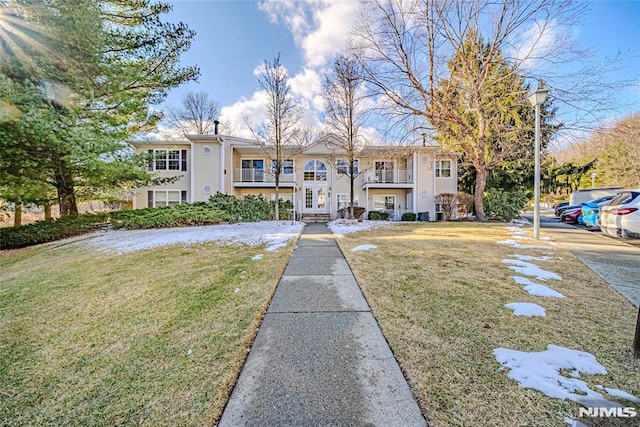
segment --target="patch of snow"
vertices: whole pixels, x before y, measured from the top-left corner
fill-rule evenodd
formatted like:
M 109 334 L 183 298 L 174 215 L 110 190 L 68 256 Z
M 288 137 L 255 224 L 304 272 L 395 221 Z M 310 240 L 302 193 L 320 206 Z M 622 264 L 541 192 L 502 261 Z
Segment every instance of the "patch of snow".
M 588 427 L 588 426 L 580 422 L 569 417 L 565 417 L 563 421 L 571 427 Z
M 192 349 L 188 349 L 186 354 L 189 355 L 193 354 L 192 353 Z
M 519 285 L 536 285 L 536 283 L 527 278 L 519 276 L 509 276 Z
M 360 245 L 350 250 L 353 251 L 362 251 L 369 250 L 377 248 L 377 246 L 375 245 L 370 244 L 366 244 L 364 245 Z
M 605 387 L 601 385 L 596 385 L 595 387 L 601 390 L 602 390 L 606 391 L 609 395 L 627 400 L 634 402 L 640 402 L 640 398 L 637 397 L 625 391 L 619 389 L 609 388 Z
M 509 222 L 520 226 L 529 226 L 533 224 L 528 220 L 524 218 L 521 219 L 514 219 Z
M 536 296 L 552 298 L 564 298 L 564 295 L 546 286 L 533 283 L 535 284 L 528 285 L 523 288 L 526 291 L 531 295 Z
M 288 241 L 297 237 L 304 227 L 304 223 L 288 221 L 264 221 L 252 223 L 224 224 L 207 226 L 141 230 L 113 230 L 76 243 L 78 245 L 94 248 L 100 251 L 112 251 L 123 253 L 163 246 L 177 244 L 187 245 L 211 241 L 227 244 L 245 244 L 253 246 L 265 244 L 269 245 L 266 251 L 272 251 L 286 245 Z
M 535 317 L 535 316 L 542 317 L 546 317 L 546 312 L 544 308 L 536 304 L 532 303 L 509 303 L 504 305 L 506 308 L 514 310 L 514 315 L 518 316 Z
M 374 221 L 364 220 L 360 222 L 356 220 L 337 219 L 326 224 L 338 237 L 342 237 L 346 234 L 374 229 L 378 228 L 394 226 L 395 222 L 387 221 Z
M 546 351 L 536 352 L 526 352 L 504 348 L 497 348 L 493 350 L 493 354 L 502 367 L 510 369 L 508 377 L 518 382 L 521 387 L 537 390 L 550 397 L 565 400 L 570 400 L 588 406 L 598 406 L 607 407 L 622 406 L 617 403 L 605 399 L 603 395 L 591 389 L 585 381 L 575 378 L 569 378 L 560 374 L 560 370 L 569 370 L 573 369 L 583 374 L 594 375 L 598 374 L 603 375 L 607 374 L 605 367 L 599 363 L 593 355 L 589 353 L 549 344 Z
M 522 261 L 549 261 L 553 259 L 553 257 L 551 256 L 546 256 L 548 255 L 538 257 L 529 255 L 512 254 L 514 255 L 508 255 Z
M 234 294 L 235 293 L 236 293 L 240 292 L 240 288 L 239 287 L 235 288 Z
M 545 281 L 549 279 L 562 280 L 561 276 L 556 273 L 550 272 L 542 269 L 538 266 L 534 264 L 519 260 L 503 259 L 502 262 L 506 264 L 511 264 L 509 268 L 521 274 L 537 278 L 537 279 Z
M 255 260 L 259 260 L 263 259 L 264 254 L 258 254 L 254 256 L 250 259 Z
M 508 239 L 510 240 L 498 241 L 497 244 L 510 246 L 517 249 L 534 249 L 549 250 L 553 250 L 553 248 L 549 246 L 541 245 L 523 245 L 512 239 Z

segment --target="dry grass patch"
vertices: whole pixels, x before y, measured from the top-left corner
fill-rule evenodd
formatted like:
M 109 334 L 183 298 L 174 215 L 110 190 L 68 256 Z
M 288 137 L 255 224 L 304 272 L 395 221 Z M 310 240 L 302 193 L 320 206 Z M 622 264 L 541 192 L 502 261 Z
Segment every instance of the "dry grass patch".
M 221 246 L 208 242 L 188 247 L 177 245 L 119 255 L 95 252 L 70 245 L 61 246 L 54 244 L 2 253 L 0 257 L 0 409 L 4 425 L 106 425 L 139 424 L 175 426 L 212 424 L 218 419 L 241 367 L 258 325 L 293 249 L 293 243 L 276 252 L 267 252 L 261 261 L 250 259 L 265 247 Z
M 512 254 L 542 256 L 546 250 L 516 249 L 495 243 L 510 238 L 505 226 L 467 223 L 438 223 L 419 225 L 405 225 L 348 235 L 338 240 L 406 376 L 431 426 L 562 426 L 564 416 L 577 413 L 577 404 L 547 397 L 540 392 L 522 389 L 501 370 L 492 353 L 497 346 L 526 351 L 544 351 L 550 343 L 592 353 L 609 370 L 606 376 L 582 376 L 592 387 L 598 384 L 622 389 L 640 397 L 640 362 L 632 357 L 630 349 L 633 337 L 637 310 L 607 284 L 569 253 L 556 249 L 554 261 L 535 263 L 562 276 L 562 281 L 551 280 L 544 284 L 566 295 L 564 299 L 542 298 L 529 295 L 508 276 L 518 275 L 500 261 Z M 548 316 L 529 318 L 515 315 L 503 305 L 512 302 L 533 302 L 545 307 Z M 350 252 L 351 248 L 363 244 L 373 244 L 379 247 L 370 251 Z

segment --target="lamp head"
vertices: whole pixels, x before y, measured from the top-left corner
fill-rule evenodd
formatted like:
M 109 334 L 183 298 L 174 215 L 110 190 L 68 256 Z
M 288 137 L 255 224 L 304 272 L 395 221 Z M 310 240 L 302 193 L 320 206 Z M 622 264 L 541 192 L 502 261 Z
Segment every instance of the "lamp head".
M 542 105 L 545 101 L 547 97 L 547 95 L 549 91 L 548 89 L 542 89 L 540 88 L 528 96 L 528 99 L 532 107 L 534 107 L 537 105 Z

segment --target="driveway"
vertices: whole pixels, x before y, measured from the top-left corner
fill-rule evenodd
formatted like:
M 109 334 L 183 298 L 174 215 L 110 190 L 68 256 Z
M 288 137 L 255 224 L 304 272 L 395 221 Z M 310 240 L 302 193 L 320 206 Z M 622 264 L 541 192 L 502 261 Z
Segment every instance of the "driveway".
M 542 215 L 540 223 L 542 232 L 551 237 L 564 249 L 569 251 L 631 302 L 636 307 L 640 307 L 640 245 L 630 244 L 622 239 L 608 237 L 599 232 L 593 232 L 564 223 L 552 215 Z M 531 215 L 526 215 L 527 219 L 532 220 Z

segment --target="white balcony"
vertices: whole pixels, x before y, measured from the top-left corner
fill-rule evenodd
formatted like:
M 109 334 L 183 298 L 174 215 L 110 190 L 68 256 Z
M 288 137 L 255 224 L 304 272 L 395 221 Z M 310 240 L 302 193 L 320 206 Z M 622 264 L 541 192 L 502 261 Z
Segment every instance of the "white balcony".
M 399 188 L 408 188 L 412 186 L 414 182 L 414 175 L 413 171 L 407 170 L 377 170 L 365 173 L 363 188 L 390 188 L 394 187 Z
M 248 168 L 242 169 L 234 169 L 234 176 L 233 178 L 235 187 L 242 186 L 270 187 L 275 186 L 275 175 L 270 171 L 266 171 L 262 169 Z M 288 174 L 286 173 L 280 173 L 280 186 L 293 186 L 295 182 L 295 177 L 293 173 Z

